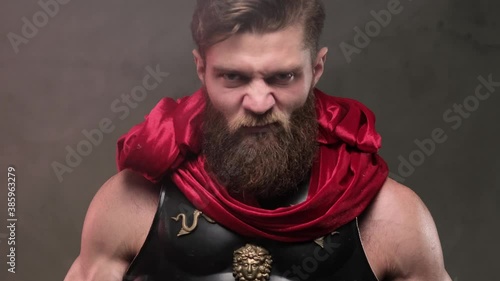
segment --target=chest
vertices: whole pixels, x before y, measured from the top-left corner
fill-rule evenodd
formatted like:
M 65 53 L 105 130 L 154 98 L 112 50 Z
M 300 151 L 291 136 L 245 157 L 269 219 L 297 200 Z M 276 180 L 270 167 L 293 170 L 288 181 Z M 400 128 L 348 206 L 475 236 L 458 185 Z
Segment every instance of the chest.
M 315 240 L 298 243 L 287 243 L 250 237 L 242 233 L 237 233 L 219 224 L 195 209 L 183 194 L 174 188 L 162 191 L 162 198 L 149 235 L 141 251 L 129 269 L 128 276 L 137 276 L 149 270 L 148 276 L 158 276 L 155 280 L 193 280 L 206 281 L 217 280 L 221 281 L 234 280 L 236 276 L 241 280 L 269 280 L 273 281 L 286 280 L 376 280 L 364 254 L 359 235 L 357 219 L 328 234 Z

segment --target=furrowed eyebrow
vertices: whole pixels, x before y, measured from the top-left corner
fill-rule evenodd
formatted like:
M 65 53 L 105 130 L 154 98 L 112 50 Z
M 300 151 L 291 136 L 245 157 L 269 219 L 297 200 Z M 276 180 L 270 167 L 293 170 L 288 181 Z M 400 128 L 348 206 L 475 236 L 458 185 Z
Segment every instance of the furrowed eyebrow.
M 216 67 L 213 67 L 215 73 L 232 73 L 244 76 L 249 76 L 249 73 L 239 70 L 231 68 L 222 67 L 218 66 L 214 66 Z
M 293 73 L 298 74 L 302 73 L 302 67 L 300 66 L 291 66 L 293 67 L 284 68 L 265 73 L 265 77 L 272 77 L 280 74 L 289 73 Z M 218 66 L 214 66 L 213 68 L 214 72 L 219 73 L 232 73 L 248 77 L 252 76 L 251 75 L 250 73 L 233 68 Z

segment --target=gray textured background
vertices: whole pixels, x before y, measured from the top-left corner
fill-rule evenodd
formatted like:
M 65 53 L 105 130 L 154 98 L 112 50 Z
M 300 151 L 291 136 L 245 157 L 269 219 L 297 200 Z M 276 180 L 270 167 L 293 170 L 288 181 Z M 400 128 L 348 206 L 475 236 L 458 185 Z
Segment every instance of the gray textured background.
M 59 7 L 59 11 L 15 52 L 7 36 L 11 32 L 22 36 L 23 16 L 33 23 L 33 15 L 42 9 L 36 1 L 1 0 L 0 9 L 0 119 L 1 130 L 0 179 L 0 280 L 61 280 L 78 253 L 80 236 L 85 213 L 91 199 L 103 182 L 115 173 L 115 143 L 118 137 L 141 120 L 163 96 L 178 97 L 189 94 L 199 87 L 191 54 L 193 45 L 188 28 L 194 1 L 123 1 L 73 0 Z M 441 238 L 448 271 L 454 280 L 498 280 L 493 269 L 498 265 L 499 241 L 499 161 L 500 87 L 454 130 L 443 118 L 445 111 L 474 94 L 480 75 L 500 82 L 500 1 L 470 0 L 400 0 L 403 10 L 358 54 L 353 55 L 349 64 L 338 45 L 342 42 L 354 45 L 355 27 L 363 28 L 373 18 L 369 11 L 386 9 L 388 0 L 325 1 L 328 17 L 322 42 L 330 48 L 326 72 L 319 87 L 330 94 L 355 98 L 366 104 L 376 113 L 378 128 L 383 137 L 382 155 L 390 165 L 392 174 L 402 176 L 397 166 L 418 148 L 413 141 L 429 138 L 434 129 L 441 128 L 449 137 L 412 172 L 398 179 L 418 193 L 433 213 Z M 17 274 L 7 274 L 5 229 L 6 213 L 6 170 L 9 163 L 17 167 Z M 58 179 L 52 167 L 54 161 L 64 164 L 68 146 L 74 149 L 85 139 L 81 131 L 96 129 L 103 118 L 110 118 L 114 127 L 79 165 Z M 171 74 L 126 116 L 111 109 L 112 103 L 141 83 L 149 64 Z

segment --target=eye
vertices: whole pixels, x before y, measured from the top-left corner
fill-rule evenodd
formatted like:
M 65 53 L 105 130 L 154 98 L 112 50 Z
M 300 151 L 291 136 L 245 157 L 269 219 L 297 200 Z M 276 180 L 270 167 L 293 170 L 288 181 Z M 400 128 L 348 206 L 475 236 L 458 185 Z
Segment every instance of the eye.
M 243 85 L 247 83 L 251 79 L 246 76 L 243 75 L 236 72 L 229 72 L 225 73 L 222 73 L 218 75 L 222 80 L 222 83 L 225 87 L 230 88 L 235 88 Z
M 294 78 L 294 74 L 292 73 L 284 73 L 276 75 L 277 80 L 286 81 L 288 81 Z
M 276 84 L 285 85 L 292 82 L 293 81 L 295 77 L 295 73 L 291 72 L 287 73 L 281 73 L 277 74 L 269 79 L 268 83 Z
M 243 80 L 243 77 L 241 75 L 234 73 L 225 73 L 227 74 L 223 74 L 222 76 L 225 80 L 230 81 L 232 82 L 237 81 Z

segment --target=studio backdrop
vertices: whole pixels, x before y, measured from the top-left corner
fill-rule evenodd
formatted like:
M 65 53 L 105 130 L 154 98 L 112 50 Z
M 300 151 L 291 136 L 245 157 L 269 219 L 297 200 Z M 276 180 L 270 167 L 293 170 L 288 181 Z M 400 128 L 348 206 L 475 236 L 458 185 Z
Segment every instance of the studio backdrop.
M 116 172 L 115 156 L 117 139 L 135 124 L 139 123 L 160 99 L 166 96 L 176 98 L 191 94 L 200 87 L 191 52 L 194 47 L 189 27 L 195 1 L 39 0 L 22 1 L 2 0 L 0 7 L 0 152 L 0 280 L 19 281 L 37 280 L 44 281 L 62 280 L 79 252 L 81 231 L 86 211 L 98 188 Z M 325 1 L 327 19 L 321 44 L 329 48 L 326 70 L 318 87 L 331 95 L 354 98 L 366 104 L 377 115 L 377 128 L 384 139 L 381 154 L 391 167 L 391 177 L 413 189 L 424 201 L 433 215 L 441 238 L 447 269 L 453 280 L 497 280 L 499 244 L 500 132 L 500 2 L 483 0 L 373 0 Z M 8 194 L 8 180 L 15 177 L 16 191 Z M 14 197 L 16 203 L 8 210 L 8 199 Z M 8 241 L 16 241 L 13 253 Z

